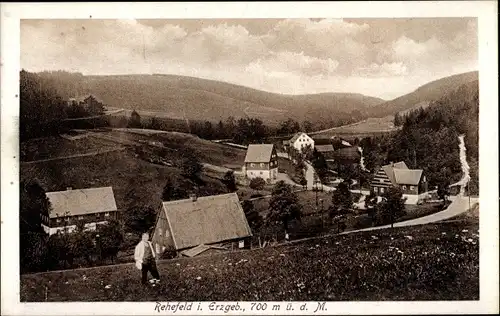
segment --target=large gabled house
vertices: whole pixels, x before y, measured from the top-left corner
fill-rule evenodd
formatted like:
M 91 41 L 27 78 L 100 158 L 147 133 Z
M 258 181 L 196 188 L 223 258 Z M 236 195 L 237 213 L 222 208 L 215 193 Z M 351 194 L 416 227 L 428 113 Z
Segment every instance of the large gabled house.
M 43 229 L 50 235 L 60 232 L 73 232 L 76 228 L 78 224 L 83 223 L 86 230 L 95 230 L 99 224 L 105 224 L 109 220 L 118 218 L 118 211 L 112 187 L 98 187 L 100 188 L 76 189 L 68 188 L 64 191 L 49 192 L 45 193 L 51 204 L 51 209 L 49 214 L 41 214 L 42 224 Z
M 409 169 L 404 162 L 398 162 L 396 163 L 391 163 L 381 167 L 375 175 L 371 183 L 371 190 L 377 195 L 381 195 L 385 193 L 389 187 L 394 186 L 398 187 L 402 190 L 404 199 L 406 197 L 406 204 L 416 204 L 424 198 L 428 190 L 427 181 L 422 169 Z
M 291 148 L 293 148 L 300 152 L 307 146 L 310 146 L 312 150 L 313 148 L 314 150 L 315 143 L 314 139 L 310 137 L 310 136 L 303 132 L 299 132 L 295 134 L 294 134 L 292 138 L 290 140 L 286 141 L 283 142 L 284 146 L 286 149 Z
M 252 235 L 249 225 L 236 193 L 200 197 L 192 196 L 188 199 L 164 202 L 158 216 L 152 241 L 158 253 L 162 253 L 167 250 L 175 252 L 178 256 L 196 256 L 202 253 L 218 252 L 235 248 L 241 248 L 249 246 L 246 242 Z
M 249 179 L 257 178 L 259 177 L 269 182 L 277 179 L 278 171 L 278 159 L 276 150 L 274 144 L 250 144 L 247 149 L 244 165 L 242 169 L 244 175 Z

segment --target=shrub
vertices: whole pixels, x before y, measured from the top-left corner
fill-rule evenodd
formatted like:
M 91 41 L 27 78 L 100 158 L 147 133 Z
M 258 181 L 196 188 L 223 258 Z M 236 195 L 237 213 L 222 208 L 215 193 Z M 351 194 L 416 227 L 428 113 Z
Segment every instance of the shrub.
M 259 177 L 251 179 L 250 184 L 249 183 L 250 188 L 251 188 L 255 190 L 262 190 L 266 184 L 266 182 L 263 178 Z

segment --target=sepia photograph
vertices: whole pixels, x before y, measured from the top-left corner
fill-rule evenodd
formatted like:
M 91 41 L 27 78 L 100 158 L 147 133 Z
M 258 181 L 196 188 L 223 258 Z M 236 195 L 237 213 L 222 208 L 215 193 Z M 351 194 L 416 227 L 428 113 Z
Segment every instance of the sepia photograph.
M 90 15 L 85 18 L 27 18 L 19 20 L 18 119 L 18 182 L 14 182 L 19 195 L 17 231 L 19 270 L 19 303 L 64 302 L 153 302 L 149 312 L 172 311 L 172 302 L 186 302 L 174 308 L 195 309 L 192 302 L 331 302 L 480 301 L 480 207 L 479 162 L 480 62 L 478 17 L 416 17 L 184 18 L 97 18 Z M 237 304 L 233 306 L 206 305 L 209 312 L 285 312 L 286 306 L 253 305 L 245 311 Z M 328 313 L 324 305 L 313 303 L 307 312 Z

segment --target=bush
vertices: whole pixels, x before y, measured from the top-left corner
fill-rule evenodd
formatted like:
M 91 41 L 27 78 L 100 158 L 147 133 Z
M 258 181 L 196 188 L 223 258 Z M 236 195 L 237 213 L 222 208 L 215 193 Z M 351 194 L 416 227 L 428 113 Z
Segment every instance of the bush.
M 263 178 L 259 177 L 251 179 L 250 184 L 249 183 L 250 188 L 251 188 L 255 190 L 262 190 L 266 184 L 266 182 Z

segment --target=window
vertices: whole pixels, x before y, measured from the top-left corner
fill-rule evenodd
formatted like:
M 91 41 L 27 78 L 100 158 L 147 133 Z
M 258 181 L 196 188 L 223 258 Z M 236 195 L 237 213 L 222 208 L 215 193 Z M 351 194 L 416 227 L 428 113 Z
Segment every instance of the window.
M 380 188 L 380 193 L 384 193 L 384 188 L 382 188 L 384 187 Z
M 407 186 L 405 185 L 403 185 L 402 188 L 403 190 L 407 190 Z
M 83 220 L 84 218 L 84 216 L 78 216 L 79 221 L 80 220 Z
M 414 190 L 415 188 L 415 186 L 409 186 L 409 190 Z
M 252 172 L 250 172 L 250 175 L 254 175 L 254 173 Z
M 58 223 L 60 223 L 61 219 L 59 218 L 57 218 L 56 221 Z
M 264 163 L 260 163 L 260 167 L 264 167 L 266 165 Z
M 111 214 L 108 212 L 106 212 L 105 215 L 107 217 Z
M 262 173 L 264 172 L 260 171 L 260 175 L 264 174 Z
M 250 164 L 251 167 L 255 167 L 255 164 L 253 163 Z

